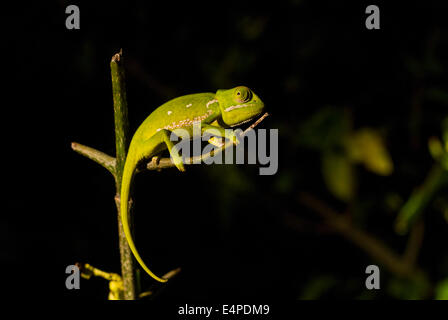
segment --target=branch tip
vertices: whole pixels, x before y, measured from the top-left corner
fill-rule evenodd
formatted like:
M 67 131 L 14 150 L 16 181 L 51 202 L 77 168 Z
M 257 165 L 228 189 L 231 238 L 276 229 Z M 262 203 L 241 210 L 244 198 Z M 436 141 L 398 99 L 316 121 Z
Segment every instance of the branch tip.
M 90 147 L 75 142 L 71 142 L 71 147 L 74 151 L 90 159 L 101 165 L 105 168 L 115 176 L 116 159 L 100 151 Z

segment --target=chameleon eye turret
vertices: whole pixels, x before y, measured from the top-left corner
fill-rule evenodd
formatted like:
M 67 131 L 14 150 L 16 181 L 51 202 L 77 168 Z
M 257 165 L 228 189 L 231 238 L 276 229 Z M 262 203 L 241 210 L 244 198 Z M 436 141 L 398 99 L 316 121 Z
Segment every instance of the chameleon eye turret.
M 240 86 L 240 87 L 235 88 L 234 95 L 235 101 L 239 103 L 244 103 L 249 101 L 252 97 L 252 93 L 250 89 L 244 86 Z

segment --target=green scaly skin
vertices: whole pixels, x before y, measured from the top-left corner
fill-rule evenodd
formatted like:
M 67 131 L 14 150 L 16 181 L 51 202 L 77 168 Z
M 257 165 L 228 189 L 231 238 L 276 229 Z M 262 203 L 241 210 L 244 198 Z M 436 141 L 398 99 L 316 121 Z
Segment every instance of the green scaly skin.
M 140 265 L 151 277 L 160 282 L 164 282 L 168 280 L 158 277 L 145 265 L 136 248 L 131 235 L 128 220 L 128 206 L 130 187 L 136 166 L 141 160 L 151 158 L 167 148 L 175 165 L 181 172 L 185 171 L 184 165 L 180 156 L 170 138 L 171 131 L 178 128 L 186 129 L 192 137 L 193 121 L 201 121 L 201 134 L 211 129 L 215 129 L 214 133 L 219 132 L 221 137 L 225 137 L 225 128 L 235 126 L 248 121 L 261 114 L 264 108 L 263 102 L 248 87 L 240 86 L 229 90 L 218 90 L 216 94 L 208 93 L 191 94 L 173 99 L 160 106 L 147 117 L 137 130 L 133 137 L 128 151 L 123 173 L 121 191 L 121 217 L 124 230 L 129 246 Z M 231 139 L 236 143 L 236 137 L 232 135 Z

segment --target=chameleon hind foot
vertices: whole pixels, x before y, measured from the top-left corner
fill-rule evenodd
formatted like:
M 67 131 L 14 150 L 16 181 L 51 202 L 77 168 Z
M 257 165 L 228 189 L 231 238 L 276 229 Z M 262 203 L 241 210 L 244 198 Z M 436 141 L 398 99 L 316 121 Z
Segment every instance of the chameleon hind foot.
M 169 152 L 174 164 L 180 172 L 185 172 L 185 168 L 183 162 L 183 160 L 174 144 L 170 139 L 171 131 L 166 129 L 162 129 L 155 134 L 147 140 L 143 142 L 141 152 L 144 156 L 145 155 L 151 154 L 153 150 L 158 149 L 163 145 L 165 145 Z M 160 156 L 160 154 L 156 154 L 155 157 Z M 153 159 L 154 162 L 154 156 Z

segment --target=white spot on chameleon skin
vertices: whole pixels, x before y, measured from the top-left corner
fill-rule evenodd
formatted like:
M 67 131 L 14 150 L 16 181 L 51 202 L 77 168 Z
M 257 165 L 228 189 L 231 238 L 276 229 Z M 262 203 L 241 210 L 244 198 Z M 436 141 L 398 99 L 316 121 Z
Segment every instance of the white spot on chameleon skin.
M 190 119 L 190 118 L 185 119 L 178 122 L 173 122 L 173 123 L 162 128 L 157 129 L 157 131 L 160 131 L 162 129 L 173 130 L 177 128 L 181 128 L 187 126 L 193 125 L 195 123 L 199 123 L 204 120 L 214 112 L 212 110 L 208 110 L 205 114 L 196 117 L 191 120 Z
M 168 111 L 167 114 L 170 115 L 172 114 L 172 111 Z
M 192 103 L 191 103 L 187 105 L 186 104 L 186 108 L 188 108 L 192 106 Z
M 209 108 L 209 105 L 215 103 L 219 101 L 217 99 L 213 99 L 213 100 L 207 102 L 206 107 L 207 108 Z

